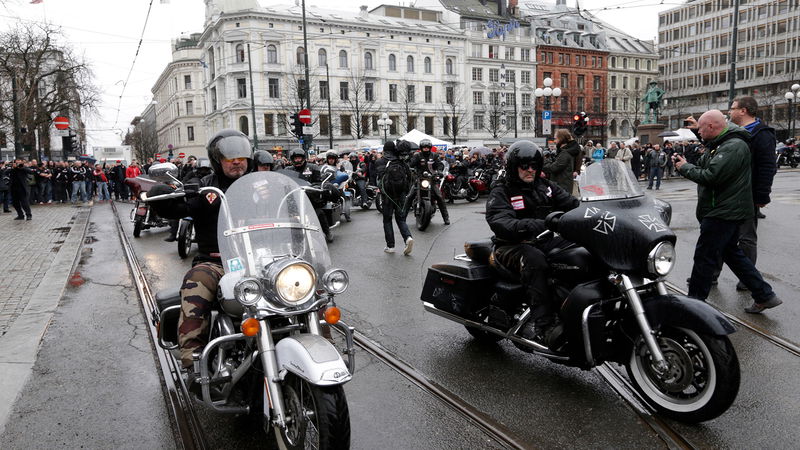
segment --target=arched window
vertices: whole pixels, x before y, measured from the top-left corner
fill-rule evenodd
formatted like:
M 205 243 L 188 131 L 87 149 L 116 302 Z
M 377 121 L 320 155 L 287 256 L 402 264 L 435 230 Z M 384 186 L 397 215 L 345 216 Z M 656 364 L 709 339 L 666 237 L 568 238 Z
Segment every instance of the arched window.
M 267 63 L 273 64 L 277 64 L 278 62 L 277 46 L 271 44 L 267 46 Z
M 348 62 L 347 53 L 344 49 L 339 52 L 339 67 L 342 68 L 347 68 L 348 66 Z
M 631 136 L 630 124 L 629 124 L 628 120 L 623 120 L 621 123 L 621 133 L 620 133 L 622 137 L 627 137 Z
M 622 61 L 623 69 L 627 69 L 628 67 L 628 58 L 623 58 L 623 63 Z
M 426 57 L 424 60 L 424 72 L 427 73 L 431 73 L 432 71 L 432 65 L 430 57 Z
M 296 64 L 300 66 L 304 66 L 305 64 L 305 60 L 304 55 L 305 57 L 305 52 L 303 47 L 298 47 L 296 51 Z
M 242 133 L 249 136 L 249 125 L 247 116 L 240 116 L 239 119 L 239 128 Z
M 616 120 L 612 120 L 610 123 L 609 130 L 609 135 L 612 136 L 617 136 L 617 124 Z
M 617 57 L 613 56 L 611 58 L 611 67 L 614 68 L 616 67 L 616 58 Z
M 327 65 L 327 53 L 325 49 L 319 49 L 318 54 L 318 66 L 322 67 L 326 67 Z
M 453 63 L 452 58 L 447 58 L 446 61 L 445 66 L 447 75 L 453 75 Z
M 651 60 L 647 60 L 646 67 L 647 67 L 647 71 L 651 71 L 652 69 L 652 62 Z
M 374 69 L 373 61 L 373 57 L 372 53 L 368 51 L 368 52 L 365 53 L 364 58 L 364 68 L 368 70 L 370 70 Z
M 392 71 L 396 71 L 396 57 L 394 54 L 390 54 L 389 57 L 389 70 Z
M 635 69 L 638 70 L 640 69 L 640 61 L 641 60 L 637 59 L 635 61 Z
M 412 56 L 408 56 L 407 59 L 407 72 L 412 73 L 414 72 L 414 59 Z
M 237 63 L 241 63 L 245 62 L 245 54 L 244 45 L 242 44 L 237 44 L 235 47 L 235 53 L 236 61 Z

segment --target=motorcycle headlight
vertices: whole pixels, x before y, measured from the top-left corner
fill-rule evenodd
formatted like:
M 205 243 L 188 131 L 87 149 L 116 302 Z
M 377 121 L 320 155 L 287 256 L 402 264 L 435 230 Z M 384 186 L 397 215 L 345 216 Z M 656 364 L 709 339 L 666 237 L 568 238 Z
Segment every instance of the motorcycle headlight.
M 234 287 L 234 295 L 237 300 L 244 305 L 251 306 L 257 303 L 262 297 L 262 287 L 258 280 L 251 278 L 242 278 Z
M 421 183 L 422 188 L 426 188 L 426 189 L 430 187 L 430 181 L 428 180 L 422 180 Z
M 346 271 L 342 269 L 332 269 L 325 273 L 322 280 L 323 284 L 327 291 L 333 294 L 341 294 L 349 287 L 349 277 Z
M 674 247 L 672 243 L 667 241 L 662 241 L 655 246 L 648 256 L 648 271 L 652 274 L 662 277 L 668 275 L 673 268 L 676 255 Z
M 279 272 L 274 280 L 274 284 L 275 290 L 281 300 L 290 305 L 296 305 L 304 302 L 310 298 L 313 294 L 316 283 L 316 276 L 312 267 L 305 263 L 298 263 L 289 264 Z

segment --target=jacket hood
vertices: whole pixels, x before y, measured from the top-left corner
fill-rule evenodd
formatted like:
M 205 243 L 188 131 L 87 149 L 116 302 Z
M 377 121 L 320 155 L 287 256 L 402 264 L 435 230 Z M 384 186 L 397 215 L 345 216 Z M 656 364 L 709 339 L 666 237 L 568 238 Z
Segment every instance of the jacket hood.
M 749 143 L 751 139 L 750 133 L 745 129 L 737 125 L 728 122 L 727 131 L 723 131 L 721 134 L 710 141 L 707 141 L 708 145 L 713 148 L 719 147 L 722 143 L 730 139 L 737 138 L 742 139 L 744 142 Z

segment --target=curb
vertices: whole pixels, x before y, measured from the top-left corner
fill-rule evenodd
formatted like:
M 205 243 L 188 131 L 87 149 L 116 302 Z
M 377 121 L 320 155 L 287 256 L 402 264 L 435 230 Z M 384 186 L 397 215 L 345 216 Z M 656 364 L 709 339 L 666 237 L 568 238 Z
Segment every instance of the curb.
M 35 363 L 41 342 L 65 291 L 69 277 L 80 260 L 80 253 L 88 228 L 92 204 L 77 211 L 74 224 L 64 242 L 22 313 L 0 339 L 0 373 L 4 373 L 0 380 L 0 434 L 2 434 L 17 397 L 24 387 Z

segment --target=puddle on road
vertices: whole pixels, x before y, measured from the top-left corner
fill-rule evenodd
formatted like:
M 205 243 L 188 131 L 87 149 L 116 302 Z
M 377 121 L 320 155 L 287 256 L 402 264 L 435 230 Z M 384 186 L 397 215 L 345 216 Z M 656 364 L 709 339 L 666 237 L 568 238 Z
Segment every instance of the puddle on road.
M 65 227 L 62 227 L 52 228 L 51 231 L 54 231 L 66 234 L 67 233 L 71 230 L 71 227 L 63 226 Z

